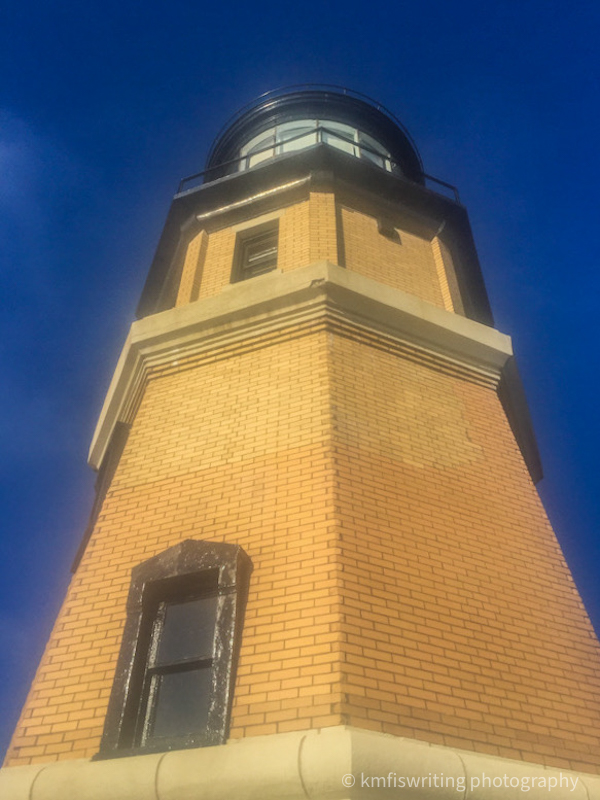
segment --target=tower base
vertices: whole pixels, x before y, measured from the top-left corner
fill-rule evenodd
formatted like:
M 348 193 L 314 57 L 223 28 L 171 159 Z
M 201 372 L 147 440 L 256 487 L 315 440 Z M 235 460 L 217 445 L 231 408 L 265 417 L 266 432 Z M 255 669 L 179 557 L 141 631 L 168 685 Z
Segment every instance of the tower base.
M 453 800 L 457 798 L 509 800 L 527 795 L 530 800 L 553 797 L 577 800 L 600 800 L 600 777 L 567 770 L 561 770 L 349 727 L 342 726 L 322 729 L 232 740 L 224 745 L 103 761 L 75 760 L 0 770 L 0 796 L 5 800 L 193 800 L 350 800 L 401 796 L 407 800 Z

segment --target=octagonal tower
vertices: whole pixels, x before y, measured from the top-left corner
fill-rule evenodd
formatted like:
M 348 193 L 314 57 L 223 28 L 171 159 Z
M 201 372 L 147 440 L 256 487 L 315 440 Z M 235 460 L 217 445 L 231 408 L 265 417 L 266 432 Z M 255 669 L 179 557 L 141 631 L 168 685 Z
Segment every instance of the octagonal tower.
M 540 787 L 560 774 L 587 793 L 600 791 L 592 774 L 600 771 L 600 650 L 534 486 L 542 470 L 508 336 L 495 330 L 466 212 L 444 183 L 433 189 L 411 137 L 387 110 L 360 95 L 330 87 L 305 87 L 265 96 L 232 119 L 213 144 L 204 172 L 182 182 L 172 204 L 133 324 L 114 374 L 90 449 L 90 464 L 98 470 L 97 497 L 74 568 L 73 579 L 19 721 L 0 779 L 2 798 L 230 798 L 368 798 L 375 787 L 402 788 L 410 776 L 416 797 L 456 797 L 479 776 L 535 777 Z

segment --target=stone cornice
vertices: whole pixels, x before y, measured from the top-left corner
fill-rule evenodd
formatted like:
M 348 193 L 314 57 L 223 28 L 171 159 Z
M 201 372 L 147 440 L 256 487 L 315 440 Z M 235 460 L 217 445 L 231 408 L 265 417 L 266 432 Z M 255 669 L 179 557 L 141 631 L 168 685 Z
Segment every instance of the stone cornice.
M 250 341 L 257 336 L 283 331 L 291 326 L 317 322 L 323 320 L 392 339 L 478 377 L 497 384 L 512 353 L 510 338 L 490 327 L 444 310 L 404 292 L 384 286 L 372 280 L 328 262 L 320 262 L 286 273 L 274 272 L 249 281 L 230 285 L 218 295 L 147 317 L 133 323 L 117 365 L 90 448 L 89 462 L 96 470 L 101 465 L 117 421 L 131 422 L 142 394 L 147 376 L 152 369 L 172 367 L 209 351 Z
M 333 727 L 324 729 L 244 738 L 218 746 L 98 761 L 76 760 L 0 769 L 0 796 L 5 800 L 179 800 L 192 797 L 207 800 L 366 800 L 382 797 L 431 798 L 438 800 L 515 800 L 524 796 L 531 800 L 570 798 L 574 800 L 600 800 L 600 776 L 559 769 L 348 727 Z

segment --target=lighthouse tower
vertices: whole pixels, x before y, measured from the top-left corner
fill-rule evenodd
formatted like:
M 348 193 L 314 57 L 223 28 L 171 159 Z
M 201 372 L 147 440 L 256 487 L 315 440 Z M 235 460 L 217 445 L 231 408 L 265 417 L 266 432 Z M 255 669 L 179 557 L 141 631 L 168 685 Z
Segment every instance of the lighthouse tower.
M 69 588 L 23 710 L 0 777 L 2 800 L 270 800 L 324 800 L 400 796 L 412 798 L 520 797 L 525 784 L 530 797 L 600 798 L 600 679 L 600 649 L 535 488 L 542 471 L 509 337 L 495 329 L 465 209 L 448 187 L 430 183 L 412 139 L 391 113 L 366 98 L 337 88 L 306 87 L 268 95 L 236 115 L 215 140 L 204 173 L 183 181 L 175 198 L 90 446 L 90 464 L 98 471 L 97 495 Z

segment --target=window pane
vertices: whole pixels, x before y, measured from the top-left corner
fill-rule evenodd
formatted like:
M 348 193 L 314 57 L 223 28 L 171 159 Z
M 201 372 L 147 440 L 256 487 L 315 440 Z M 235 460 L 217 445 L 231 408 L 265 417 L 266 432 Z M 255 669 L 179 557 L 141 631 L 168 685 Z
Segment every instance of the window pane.
M 206 729 L 210 702 L 212 672 L 211 668 L 204 668 L 155 676 L 153 680 L 157 682 L 157 690 L 154 706 L 154 718 L 149 738 L 164 737 L 178 737 L 202 732 Z
M 273 236 L 269 235 L 268 237 L 263 237 L 259 240 L 254 240 L 248 243 L 246 251 L 247 261 L 249 267 L 253 267 L 258 263 L 267 260 L 273 259 L 277 253 L 277 246 Z
M 273 128 L 263 132 L 249 141 L 240 151 L 240 156 L 247 156 L 247 158 L 242 160 L 239 165 L 240 170 L 251 167 L 274 156 L 274 149 L 268 145 L 274 145 L 275 141 L 275 132 Z M 265 152 L 256 152 L 263 150 Z
M 367 160 L 388 171 L 392 168 L 390 155 L 384 146 L 371 136 L 358 130 L 352 126 L 338 121 L 324 119 L 320 120 L 300 119 L 284 123 L 265 131 L 248 142 L 239 152 L 247 158 L 240 163 L 240 169 L 255 165 L 272 158 L 276 155 L 303 149 L 322 142 L 360 158 Z M 257 153 L 257 150 L 265 149 L 263 153 Z
M 380 167 L 389 169 L 386 163 L 386 157 L 389 157 L 389 154 L 382 145 L 370 136 L 364 133 L 359 133 L 359 141 L 361 145 L 365 145 L 365 148 L 360 147 L 360 156 L 365 159 L 370 161 Z
M 274 148 L 270 148 L 263 152 L 248 156 L 248 168 L 255 166 L 260 163 L 274 157 Z
M 324 120 L 320 121 L 322 141 L 327 144 L 356 156 L 355 146 L 353 143 L 355 139 L 355 129 L 348 125 L 333 121 Z
M 254 277 L 273 270 L 277 265 L 278 243 L 278 234 L 277 230 L 269 230 L 251 237 L 243 243 L 241 257 L 241 277 L 244 278 Z
M 280 145 L 277 149 L 278 154 L 290 152 L 308 147 L 317 143 L 316 130 L 316 120 L 303 120 L 281 124 L 277 129 L 277 141 Z
M 347 124 L 331 120 L 320 120 L 320 126 L 334 132 L 338 133 L 347 139 L 354 140 L 356 131 L 355 128 Z
M 242 153 L 248 155 L 248 167 L 252 167 L 264 161 L 274 157 L 274 150 L 272 146 L 275 142 L 275 136 L 274 131 L 269 131 L 257 137 L 253 140 L 243 149 Z
M 214 596 L 178 603 L 167 603 L 164 620 L 160 633 L 155 665 L 172 664 L 189 658 L 211 658 L 213 654 L 213 645 L 218 598 Z

